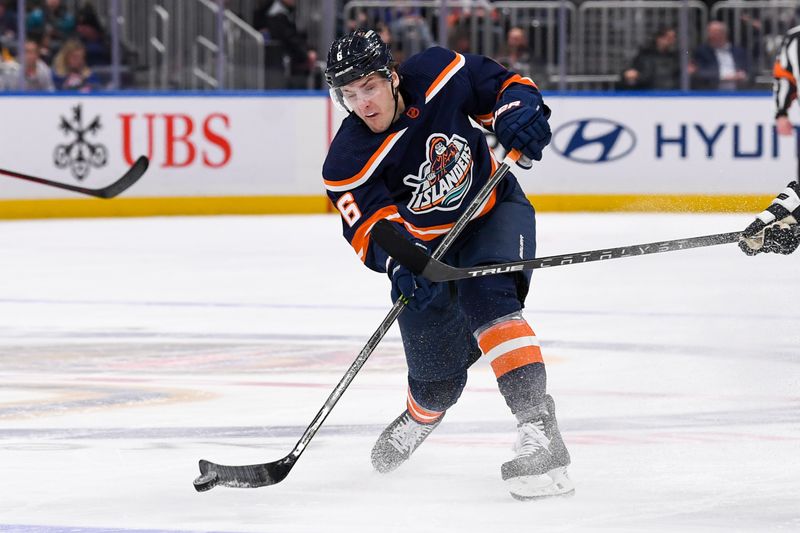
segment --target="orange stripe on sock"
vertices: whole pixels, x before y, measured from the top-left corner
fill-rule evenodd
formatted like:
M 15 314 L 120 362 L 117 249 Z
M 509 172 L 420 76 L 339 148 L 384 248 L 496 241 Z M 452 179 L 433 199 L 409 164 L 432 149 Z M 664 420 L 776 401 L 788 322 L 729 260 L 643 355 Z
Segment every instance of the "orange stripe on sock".
M 503 375 L 511 371 L 526 365 L 537 363 L 543 363 L 543 360 L 540 348 L 537 346 L 527 346 L 509 352 L 498 357 L 491 362 L 496 378 L 500 378 Z
M 409 388 L 408 392 L 407 405 L 408 412 L 416 421 L 427 424 L 431 423 L 438 419 L 443 413 L 443 412 L 428 410 L 418 404 L 414 399 Z
M 517 319 L 506 321 L 493 326 L 486 330 L 479 336 L 478 343 L 484 355 L 500 344 L 509 340 L 520 337 L 535 336 L 535 334 L 530 326 L 525 320 Z

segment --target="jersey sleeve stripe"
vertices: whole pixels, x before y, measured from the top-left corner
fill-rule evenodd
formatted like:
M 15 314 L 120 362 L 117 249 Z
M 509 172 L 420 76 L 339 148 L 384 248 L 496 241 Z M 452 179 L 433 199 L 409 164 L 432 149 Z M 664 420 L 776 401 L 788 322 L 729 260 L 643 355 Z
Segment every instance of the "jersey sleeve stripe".
M 531 86 L 537 89 L 539 88 L 531 79 L 527 77 L 523 77 L 518 74 L 514 74 L 514 75 L 506 80 L 502 85 L 498 93 L 498 100 L 502 94 L 510 85 L 516 83 Z
M 796 77 L 800 68 L 800 60 L 798 57 L 798 41 L 796 28 L 792 28 L 787 34 L 782 43 L 773 68 L 773 74 L 775 81 L 773 85 L 773 97 L 775 104 L 776 112 L 776 116 L 788 115 L 788 110 L 791 104 L 797 98 L 797 82 Z
M 382 208 L 377 211 L 359 226 L 350 242 L 362 263 L 366 258 L 370 241 L 370 233 L 375 224 L 380 220 L 385 218 L 389 220 L 393 220 L 401 218 L 398 212 L 397 207 L 393 205 L 389 205 Z
M 425 102 L 426 104 L 432 100 L 435 96 L 447 83 L 465 64 L 465 60 L 464 56 L 458 53 L 455 53 L 456 57 L 454 59 L 436 78 L 426 91 L 425 96 Z
M 482 125 L 488 127 L 492 125 L 494 117 L 492 113 L 482 115 L 478 115 L 473 118 Z
M 343 192 L 351 190 L 365 183 L 372 175 L 386 156 L 388 155 L 392 148 L 409 128 L 405 128 L 387 136 L 387 137 L 378 149 L 370 158 L 360 172 L 353 176 L 347 179 L 338 181 L 323 179 L 326 189 L 333 192 Z

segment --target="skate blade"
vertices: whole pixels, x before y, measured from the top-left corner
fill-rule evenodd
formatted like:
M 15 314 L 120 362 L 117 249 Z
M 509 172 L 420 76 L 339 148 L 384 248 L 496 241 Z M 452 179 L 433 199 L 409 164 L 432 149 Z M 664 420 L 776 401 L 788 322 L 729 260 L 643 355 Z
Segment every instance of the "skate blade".
M 567 496 L 573 495 L 575 491 L 574 485 L 569 478 L 565 467 L 561 467 L 552 470 L 543 475 L 521 476 L 506 480 L 511 496 L 516 499 L 525 501 L 552 497 Z

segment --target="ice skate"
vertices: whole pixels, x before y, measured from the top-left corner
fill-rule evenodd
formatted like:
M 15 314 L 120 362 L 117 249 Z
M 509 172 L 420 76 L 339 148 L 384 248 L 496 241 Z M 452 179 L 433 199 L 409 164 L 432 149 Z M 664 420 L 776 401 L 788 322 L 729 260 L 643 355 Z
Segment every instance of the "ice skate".
M 518 439 L 514 447 L 517 454 L 514 459 L 503 464 L 501 468 L 502 479 L 506 482 L 512 497 L 521 500 L 527 500 L 555 496 L 566 496 L 574 493 L 574 486 L 568 476 L 566 467 L 570 464 L 570 457 L 559 431 L 555 415 L 554 400 L 546 394 L 544 402 L 532 410 L 530 418 L 518 424 Z
M 373 466 L 378 472 L 385 473 L 393 471 L 409 458 L 417 448 L 440 423 L 444 415 L 440 416 L 437 420 L 429 424 L 423 424 L 416 421 L 406 410 L 383 431 L 372 449 L 371 458 Z

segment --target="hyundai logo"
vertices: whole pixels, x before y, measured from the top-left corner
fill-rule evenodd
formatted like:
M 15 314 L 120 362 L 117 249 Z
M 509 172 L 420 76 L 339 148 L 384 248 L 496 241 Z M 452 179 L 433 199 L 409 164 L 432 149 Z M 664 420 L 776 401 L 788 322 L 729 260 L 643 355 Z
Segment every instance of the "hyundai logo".
M 602 163 L 617 160 L 629 154 L 636 145 L 636 138 L 632 130 L 621 124 L 604 118 L 592 118 L 572 121 L 562 125 L 554 131 L 551 147 L 562 156 L 571 160 L 582 163 Z

